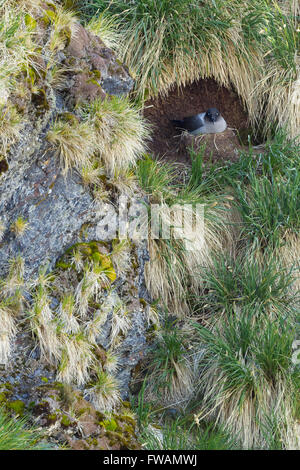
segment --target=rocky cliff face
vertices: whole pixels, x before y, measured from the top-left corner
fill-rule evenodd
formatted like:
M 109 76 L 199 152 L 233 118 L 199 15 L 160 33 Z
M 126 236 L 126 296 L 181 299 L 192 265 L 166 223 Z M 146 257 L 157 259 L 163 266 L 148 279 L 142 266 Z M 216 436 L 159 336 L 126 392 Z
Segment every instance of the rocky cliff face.
M 93 200 L 89 188 L 83 187 L 81 179 L 78 174 L 70 172 L 67 176 L 63 177 L 57 152 L 46 139 L 47 133 L 54 120 L 60 115 L 73 112 L 76 104 L 112 95 L 119 95 L 129 93 L 133 85 L 133 81 L 124 67 L 119 64 L 113 52 L 104 45 L 98 37 L 92 35 L 78 24 L 76 30 L 67 47 L 57 53 L 57 59 L 51 68 L 60 66 L 62 70 L 59 84 L 50 82 L 47 78 L 36 77 L 35 86 L 38 92 L 31 94 L 31 101 L 23 100 L 22 105 L 23 109 L 22 118 L 24 124 L 19 141 L 12 146 L 6 157 L 8 168 L 1 174 L 0 185 L 0 220 L 5 227 L 0 248 L 0 272 L 5 272 L 5 266 L 10 258 L 18 254 L 24 257 L 26 275 L 31 276 L 37 274 L 39 266 L 49 259 L 51 267 L 69 245 L 77 242 L 81 227 L 90 221 L 95 227 L 106 211 L 98 208 L 98 217 L 92 207 Z M 28 228 L 20 238 L 16 237 L 10 228 L 19 216 L 28 222 Z M 11 99 L 19 109 L 18 96 L 12 95 Z M 26 95 L 30 93 L 28 86 L 24 83 Z M 46 62 L 42 66 L 48 68 Z
M 103 169 L 99 172 L 103 196 L 96 200 L 93 190 L 97 185 L 84 182 L 79 166 L 64 171 L 59 150 L 47 137 L 54 123 L 60 119 L 75 126 L 82 118 L 78 113 L 78 106 L 111 99 L 112 95 L 122 97 L 130 92 L 134 83 L 127 70 L 99 38 L 86 30 L 72 18 L 59 27 L 62 13 L 54 4 L 50 7 L 42 3 L 39 9 L 24 17 L 34 30 L 37 54 L 34 65 L 17 76 L 17 86 L 12 90 L 2 106 L 2 119 L 7 120 L 15 113 L 19 119 L 15 137 L 6 146 L 2 135 L 2 159 L 0 169 L 0 205 L 1 239 L 0 245 L 1 307 L 7 320 L 1 327 L 1 384 L 9 384 L 9 402 L 21 401 L 26 408 L 37 396 L 37 390 L 44 381 L 48 383 L 59 381 L 81 389 L 87 398 L 102 412 L 117 409 L 121 398 L 127 398 L 132 370 L 145 354 L 147 322 L 143 268 L 148 256 L 144 242 L 120 241 L 116 232 L 117 218 L 112 228 L 108 223 L 110 211 L 115 211 L 122 192 Z M 101 154 L 91 163 L 95 170 L 100 169 Z M 122 153 L 122 142 L 118 142 L 119 148 Z

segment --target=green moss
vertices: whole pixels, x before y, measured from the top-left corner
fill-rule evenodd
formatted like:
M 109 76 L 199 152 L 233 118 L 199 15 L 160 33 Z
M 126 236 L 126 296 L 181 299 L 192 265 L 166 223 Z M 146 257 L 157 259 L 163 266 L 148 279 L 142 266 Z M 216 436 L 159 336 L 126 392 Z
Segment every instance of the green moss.
M 133 426 L 133 429 L 136 426 L 136 422 L 135 421 L 132 417 L 128 416 L 122 416 L 124 415 L 120 416 L 120 420 L 121 420 L 126 423 L 127 423 L 127 425 Z
M 6 387 L 4 388 L 11 391 L 14 389 L 13 385 L 9 382 L 5 382 L 7 383 L 2 384 L 2 387 Z
M 7 392 L 0 392 L 0 404 L 4 403 L 7 399 Z
M 92 254 L 92 258 L 94 262 L 94 263 L 99 264 L 101 264 L 101 260 L 102 260 L 101 256 L 99 252 L 95 252 L 93 253 Z
M 107 430 L 106 433 L 107 437 L 109 437 L 110 441 L 110 445 L 121 444 L 127 449 L 129 449 L 131 448 L 130 443 L 131 445 L 130 439 L 127 439 L 123 434 L 119 432 L 111 431 Z
M 61 425 L 64 427 L 69 427 L 71 425 L 71 421 L 68 416 L 64 415 L 63 415 L 61 419 Z
M 66 270 L 72 267 L 70 263 L 67 263 L 62 261 L 58 261 L 56 264 L 56 268 L 63 269 L 61 270 Z
M 25 407 L 25 404 L 20 400 L 13 400 L 15 401 L 7 402 L 7 408 L 11 410 L 17 414 L 21 416 L 23 415 Z
M 48 378 L 46 377 L 42 377 L 41 380 L 46 383 L 48 383 Z
M 90 409 L 89 411 L 89 408 L 80 408 L 80 409 L 76 411 L 76 416 L 79 417 L 86 413 L 89 413 Z
M 106 430 L 111 431 L 116 431 L 117 427 L 118 429 L 118 424 L 113 418 L 109 420 L 107 419 L 105 420 L 100 422 L 99 424 L 105 428 Z
M 57 413 L 53 413 L 49 415 L 48 416 L 48 420 L 54 422 L 56 422 L 58 418 L 58 417 Z
M 148 306 L 147 305 L 147 301 L 146 303 L 145 299 L 141 298 L 139 298 L 140 304 L 144 307 Z

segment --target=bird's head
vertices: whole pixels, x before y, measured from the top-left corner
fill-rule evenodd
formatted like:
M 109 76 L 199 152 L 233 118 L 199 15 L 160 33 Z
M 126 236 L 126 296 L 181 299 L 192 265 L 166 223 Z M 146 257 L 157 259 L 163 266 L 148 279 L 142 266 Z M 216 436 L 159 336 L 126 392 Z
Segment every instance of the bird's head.
M 205 118 L 208 120 L 213 123 L 217 121 L 221 115 L 221 113 L 217 110 L 219 109 L 214 108 L 210 108 L 206 111 Z

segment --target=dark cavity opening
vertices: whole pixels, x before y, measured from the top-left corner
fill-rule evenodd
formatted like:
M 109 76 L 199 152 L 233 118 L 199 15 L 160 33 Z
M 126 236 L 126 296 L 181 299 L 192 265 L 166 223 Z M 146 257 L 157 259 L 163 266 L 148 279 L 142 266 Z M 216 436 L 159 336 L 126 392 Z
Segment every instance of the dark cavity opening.
M 188 148 L 184 145 L 180 145 L 180 133 L 175 129 L 170 120 L 175 119 L 179 119 L 205 111 L 212 106 L 218 108 L 226 121 L 229 128 L 233 128 L 234 138 L 236 142 L 246 145 L 248 144 L 248 135 L 251 136 L 252 143 L 257 144 L 253 138 L 253 132 L 249 126 L 248 116 L 237 93 L 233 90 L 220 85 L 214 79 L 207 79 L 194 82 L 182 88 L 174 87 L 167 96 L 163 97 L 160 96 L 147 102 L 145 106 L 144 115 L 153 126 L 152 139 L 148 144 L 149 149 L 155 156 L 164 160 L 185 163 L 190 163 L 190 158 Z M 232 156 L 232 145 L 227 145 L 224 141 L 224 147 L 228 146 L 228 155 L 224 151 L 224 158 L 221 159 L 232 160 L 236 159 L 236 154 Z M 230 139 L 230 135 L 212 134 L 218 137 L 218 146 L 222 144 L 222 139 Z

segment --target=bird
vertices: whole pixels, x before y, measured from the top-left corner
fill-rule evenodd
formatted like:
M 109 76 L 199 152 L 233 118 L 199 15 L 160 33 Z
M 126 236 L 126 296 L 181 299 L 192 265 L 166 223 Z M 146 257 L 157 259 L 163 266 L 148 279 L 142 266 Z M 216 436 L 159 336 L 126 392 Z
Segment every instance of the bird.
M 181 120 L 172 120 L 173 125 L 177 128 L 182 130 L 186 130 L 193 135 L 213 133 L 221 133 L 227 128 L 227 124 L 218 109 L 212 107 L 205 112 L 192 116 L 186 117 Z

